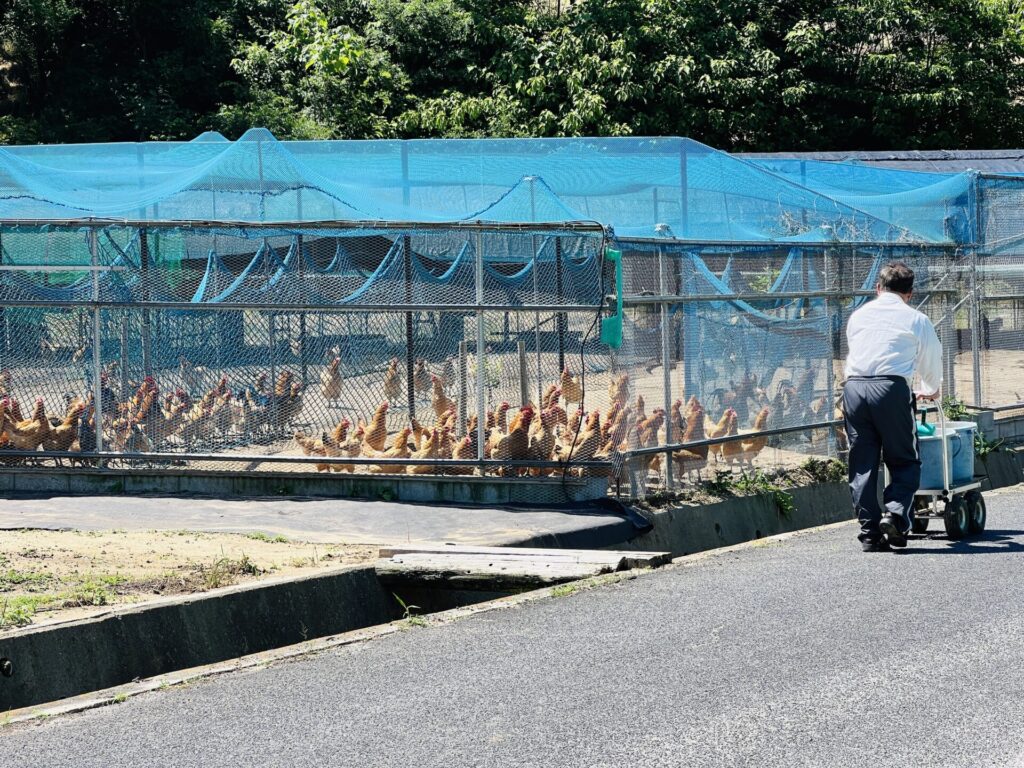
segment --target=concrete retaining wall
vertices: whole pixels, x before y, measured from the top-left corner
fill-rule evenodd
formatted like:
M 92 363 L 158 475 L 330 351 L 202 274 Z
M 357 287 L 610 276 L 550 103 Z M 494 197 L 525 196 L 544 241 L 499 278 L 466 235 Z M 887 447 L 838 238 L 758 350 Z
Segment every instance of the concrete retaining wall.
M 194 494 L 223 497 L 304 496 L 418 502 L 489 504 L 555 504 L 604 498 L 607 494 L 607 479 L 566 479 L 564 487 L 561 478 L 440 477 L 383 475 L 379 476 L 285 472 L 238 473 L 189 470 L 129 469 L 63 469 L 19 467 L 0 469 L 0 494 L 31 493 L 108 495 L 115 494 L 143 495 L 150 494 L 186 495 Z
M 1022 454 L 1017 450 L 1008 450 L 989 453 L 984 460 L 976 456 L 975 465 L 975 476 L 982 478 L 982 490 L 990 490 L 1014 485 L 1024 482 L 1024 462 L 1022 462 Z
M 995 414 L 991 412 L 982 412 L 975 414 L 970 417 L 978 424 L 979 429 L 988 441 L 1002 440 L 1005 444 L 1014 445 L 1024 443 L 1024 416 L 1006 416 L 999 418 L 999 414 Z
M 120 608 L 100 617 L 20 630 L 0 634 L 0 658 L 9 660 L 12 677 L 0 676 L 0 711 L 25 707 L 119 685 L 133 680 L 220 661 L 332 634 L 364 628 L 399 618 L 395 601 L 379 584 L 373 566 L 358 566 L 333 572 L 272 583 L 254 583 L 132 608 Z
M 669 551 L 676 557 L 815 526 L 852 519 L 853 515 L 848 487 L 843 483 L 831 483 L 791 489 L 795 508 L 789 515 L 782 515 L 773 498 L 766 496 L 752 496 L 732 498 L 718 503 L 700 506 L 687 505 L 645 513 L 654 526 L 653 530 L 617 548 L 654 551 L 659 550 Z

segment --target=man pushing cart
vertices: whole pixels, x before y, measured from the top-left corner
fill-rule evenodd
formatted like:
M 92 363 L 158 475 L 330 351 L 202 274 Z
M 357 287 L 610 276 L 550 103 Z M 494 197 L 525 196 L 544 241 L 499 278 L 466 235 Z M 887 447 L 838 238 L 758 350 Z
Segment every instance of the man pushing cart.
M 846 431 L 849 442 L 849 480 L 853 504 L 861 525 L 859 538 L 866 553 L 905 547 L 912 522 L 914 495 L 919 489 L 921 474 L 915 414 L 917 400 L 934 400 L 939 394 L 942 382 L 942 348 L 931 320 L 908 304 L 913 292 L 914 273 L 904 262 L 891 262 L 881 269 L 876 287 L 877 297 L 851 314 L 847 329 L 848 351 L 843 398 Z M 883 493 L 884 511 L 877 496 L 880 459 L 884 461 L 890 479 Z M 915 376 L 921 381 L 917 393 L 912 389 Z

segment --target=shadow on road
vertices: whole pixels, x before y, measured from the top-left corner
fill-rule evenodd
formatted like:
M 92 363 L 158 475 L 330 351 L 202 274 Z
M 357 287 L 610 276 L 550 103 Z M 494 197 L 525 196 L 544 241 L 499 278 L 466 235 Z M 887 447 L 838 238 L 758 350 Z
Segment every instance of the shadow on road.
M 1024 552 L 1024 544 L 1015 538 L 1024 535 L 1022 530 L 988 530 L 980 535 L 958 541 L 949 540 L 943 536 L 929 535 L 909 536 L 910 545 L 905 549 L 897 551 L 900 555 L 921 554 L 1003 554 Z M 939 545 L 937 546 L 915 546 L 915 542 Z

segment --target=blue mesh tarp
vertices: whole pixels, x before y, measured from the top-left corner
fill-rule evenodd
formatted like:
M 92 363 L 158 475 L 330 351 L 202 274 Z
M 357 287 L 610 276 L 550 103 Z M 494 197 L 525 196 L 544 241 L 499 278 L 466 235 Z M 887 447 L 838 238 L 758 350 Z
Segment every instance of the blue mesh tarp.
M 596 222 L 624 237 L 665 237 L 713 242 L 780 241 L 947 242 L 964 238 L 969 220 L 969 175 L 920 174 L 872 169 L 872 179 L 843 170 L 796 175 L 780 165 L 766 166 L 729 155 L 684 138 L 645 138 L 279 142 L 265 129 L 252 129 L 233 143 L 210 133 L 188 142 L 0 148 L 0 220 L 40 221 L 87 218 L 234 223 L 326 221 L 420 223 L 480 221 L 506 223 Z

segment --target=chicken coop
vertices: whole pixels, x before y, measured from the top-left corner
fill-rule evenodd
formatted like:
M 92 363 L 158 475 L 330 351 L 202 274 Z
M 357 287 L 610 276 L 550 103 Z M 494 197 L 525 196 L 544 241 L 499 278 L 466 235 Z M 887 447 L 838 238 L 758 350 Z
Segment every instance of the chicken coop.
M 986 233 L 1011 253 L 1012 224 L 993 235 L 982 198 L 994 181 L 975 174 L 914 173 L 823 162 L 741 159 L 683 138 L 285 142 L 255 128 L 235 142 L 207 133 L 190 142 L 12 147 L 0 148 L 0 468 L 61 471 L 110 468 L 249 474 L 273 471 L 335 478 L 368 475 L 518 484 L 543 498 L 641 494 L 719 472 L 790 467 L 844 451 L 835 405 L 843 348 L 843 320 L 872 293 L 880 266 L 894 258 L 908 262 L 918 275 L 915 302 L 936 321 L 945 349 L 948 388 L 980 404 L 989 338 L 1021 326 L 1013 259 L 985 255 Z M 982 329 L 983 287 L 998 284 L 998 310 Z M 1004 199 L 1017 181 L 1000 179 Z

